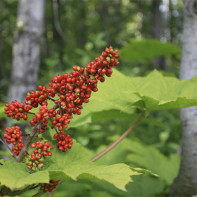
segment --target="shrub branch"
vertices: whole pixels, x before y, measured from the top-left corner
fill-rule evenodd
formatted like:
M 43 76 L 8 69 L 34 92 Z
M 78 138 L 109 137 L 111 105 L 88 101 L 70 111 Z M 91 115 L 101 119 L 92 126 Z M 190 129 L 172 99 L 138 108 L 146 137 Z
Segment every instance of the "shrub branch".
M 132 131 L 140 122 L 144 117 L 145 115 L 145 110 L 134 123 L 131 127 L 126 130 L 117 140 L 103 151 L 101 152 L 90 160 L 93 162 L 99 159 L 100 158 L 112 149 L 118 144 Z

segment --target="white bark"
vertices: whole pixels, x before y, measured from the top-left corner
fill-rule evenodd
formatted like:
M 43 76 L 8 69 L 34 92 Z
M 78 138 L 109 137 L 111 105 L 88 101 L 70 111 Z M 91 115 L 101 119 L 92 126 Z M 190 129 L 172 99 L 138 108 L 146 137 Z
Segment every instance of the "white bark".
M 171 191 L 171 196 L 176 197 L 185 197 L 195 195 L 197 194 L 197 107 L 190 107 L 188 108 L 181 109 L 182 134 L 181 153 L 181 164 L 178 177 L 175 180 L 172 186 Z M 180 74 L 180 79 L 189 79 L 197 75 L 197 11 L 196 13 L 197 7 L 197 0 L 184 0 L 184 26 L 183 35 L 182 42 L 183 40 L 182 51 L 182 56 Z
M 11 80 L 8 93 L 8 101 L 10 102 L 14 100 L 18 100 L 20 102 L 24 101 L 26 93 L 31 90 L 35 89 L 35 85 L 37 80 L 40 58 L 40 45 L 41 37 L 43 32 L 44 24 L 44 14 L 45 0 L 19 0 L 18 12 L 17 23 L 17 31 L 15 35 L 15 38 L 13 50 L 13 62 L 12 67 Z

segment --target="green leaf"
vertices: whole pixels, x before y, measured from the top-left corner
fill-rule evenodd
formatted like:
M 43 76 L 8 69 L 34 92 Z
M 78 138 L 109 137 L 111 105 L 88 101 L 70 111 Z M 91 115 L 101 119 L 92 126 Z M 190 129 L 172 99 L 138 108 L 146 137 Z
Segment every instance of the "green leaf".
M 0 118 L 6 118 L 8 116 L 4 113 L 4 109 L 5 107 L 3 103 L 0 103 Z
M 60 152 L 57 149 L 53 150 L 53 158 L 51 158 L 45 168 L 41 171 L 36 172 L 31 174 L 27 171 L 25 164 L 20 163 L 16 163 L 12 161 L 8 160 L 0 160 L 0 184 L 6 186 L 12 190 L 19 189 L 32 184 L 43 183 L 47 183 L 51 180 L 92 180 L 108 182 L 121 190 L 125 191 L 125 187 L 128 182 L 132 181 L 130 176 L 142 174 L 137 172 L 130 169 L 130 167 L 125 164 L 103 165 L 99 165 L 90 161 L 90 158 L 85 149 L 78 143 L 74 143 L 72 149 L 65 153 Z
M 126 117 L 126 115 L 132 114 L 133 113 L 135 108 L 137 107 L 132 104 L 140 100 L 139 96 L 134 94 L 130 95 L 126 92 L 133 86 L 126 81 L 130 81 L 130 78 L 115 70 L 114 71 L 114 75 L 115 76 L 108 79 L 107 78 L 105 83 L 99 83 L 98 87 L 99 91 L 95 93 L 92 93 L 92 95 L 88 104 L 83 105 L 84 109 L 82 110 L 82 114 L 79 116 L 74 116 L 73 120 L 71 120 L 71 123 L 67 126 L 72 127 L 79 126 L 78 122 L 82 122 L 80 123 L 83 124 L 82 118 L 86 124 L 88 119 L 88 122 L 97 121 L 101 120 L 105 118 L 109 119 L 112 112 L 116 112 L 113 114 L 113 118 L 118 118 L 119 116 Z
M 68 177 L 74 180 L 83 179 L 87 179 L 100 180 L 108 182 L 114 185 L 118 188 L 122 190 L 125 190 L 125 185 L 129 182 L 131 181 L 130 176 L 139 174 L 139 173 L 132 171 L 129 166 L 128 166 L 124 164 L 104 165 L 98 165 L 94 163 L 93 163 L 89 160 L 91 159 L 84 148 L 79 144 L 78 143 L 74 143 L 74 145 L 72 149 L 65 154 L 58 151 L 54 151 L 53 163 L 49 166 L 48 170 L 51 179 L 61 179 L 65 180 L 69 178 Z
M 130 144 L 130 150 L 134 153 L 128 154 L 127 159 L 130 162 L 138 166 L 142 167 L 146 169 L 151 170 L 151 172 L 156 173 L 163 180 L 169 185 L 171 184 L 173 180 L 176 176 L 178 172 L 180 162 L 180 158 L 179 155 L 172 154 L 168 157 L 167 157 L 162 154 L 156 149 L 152 147 L 144 145 L 139 142 L 133 140 Z
M 3 185 L 11 189 L 11 190 L 20 189 L 24 187 L 32 184 L 43 183 L 48 183 L 49 181 L 49 173 L 46 171 L 38 171 L 40 172 L 30 174 L 27 170 L 27 168 L 25 164 L 21 163 L 17 163 L 10 160 L 0 160 L 0 185 Z
M 128 139 L 126 138 L 121 142 L 114 148 L 109 152 L 101 158 L 96 161 L 99 164 L 111 164 L 119 162 L 124 161 L 134 167 L 136 167 L 131 169 L 139 173 L 147 173 L 154 176 L 160 176 L 158 177 L 169 185 L 171 184 L 173 180 L 176 176 L 178 172 L 180 162 L 180 158 L 179 155 L 175 155 L 173 154 L 168 157 L 167 157 L 161 153 L 155 148 L 143 144 L 136 139 Z M 105 149 L 107 147 L 102 146 L 96 151 L 96 155 L 97 154 Z M 110 138 L 113 142 L 114 141 L 119 137 L 117 136 L 113 136 Z M 140 169 L 143 168 L 145 169 Z
M 171 44 L 173 43 L 165 42 L 165 43 L 158 40 L 151 39 L 141 40 L 137 40 L 131 39 L 131 42 L 120 50 L 119 52 L 120 56 L 121 59 L 125 59 L 130 61 L 141 60 L 150 60 L 155 57 L 160 56 L 169 57 L 173 55 L 180 55 L 180 49 L 178 46 Z
M 4 150 L 0 150 L 0 156 L 3 156 L 12 157 L 12 155 L 10 151 L 9 150 L 5 151 L 7 150 L 2 151 Z
M 106 79 L 105 83 L 99 83 L 98 87 L 100 91 L 93 93 L 89 103 L 83 105 L 84 109 L 82 110 L 82 114 L 79 116 L 75 115 L 68 127 L 74 127 L 79 126 L 86 123 L 95 121 L 99 121 L 104 119 L 117 118 L 120 116 L 122 118 L 129 117 L 133 113 L 136 108 L 143 109 L 150 111 L 171 109 L 187 107 L 197 105 L 197 76 L 190 80 L 180 80 L 174 77 L 163 76 L 161 73 L 155 70 L 148 75 L 144 77 L 135 77 L 131 78 L 124 75 L 118 71 L 114 70 L 112 77 Z

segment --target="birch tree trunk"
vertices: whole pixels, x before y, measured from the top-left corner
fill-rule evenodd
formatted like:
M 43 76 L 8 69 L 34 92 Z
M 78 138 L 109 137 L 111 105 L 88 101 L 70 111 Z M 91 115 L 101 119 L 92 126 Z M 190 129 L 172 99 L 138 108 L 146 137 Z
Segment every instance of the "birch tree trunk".
M 181 151 L 181 164 L 178 176 L 175 180 L 171 188 L 171 196 L 176 197 L 185 197 L 195 195 L 197 194 L 197 107 L 191 107 L 187 108 L 181 109 L 182 134 Z M 189 79 L 197 75 L 197 0 L 184 0 L 184 26 L 183 35 L 182 42 L 183 40 L 182 51 L 182 57 L 180 73 L 180 79 Z
M 17 31 L 15 35 L 13 50 L 13 60 L 12 67 L 11 80 L 8 92 L 8 103 L 14 100 L 18 100 L 20 102 L 24 101 L 26 95 L 28 91 L 35 89 L 38 73 L 40 57 L 40 43 L 43 31 L 44 25 L 44 16 L 45 0 L 19 0 L 18 12 L 17 23 Z

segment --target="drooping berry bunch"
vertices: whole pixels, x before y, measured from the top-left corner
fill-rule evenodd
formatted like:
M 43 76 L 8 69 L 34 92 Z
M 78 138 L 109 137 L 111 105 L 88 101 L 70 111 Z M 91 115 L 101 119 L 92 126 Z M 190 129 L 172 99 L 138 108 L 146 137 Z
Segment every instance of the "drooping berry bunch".
M 24 145 L 22 142 L 23 137 L 22 135 L 22 131 L 20 131 L 20 127 L 18 126 L 12 126 L 11 128 L 7 128 L 5 129 L 6 133 L 2 136 L 6 139 L 6 143 L 9 144 L 13 144 L 12 151 L 16 154 L 14 155 L 19 155 L 20 152 Z
M 95 57 L 95 61 L 91 61 L 86 67 L 74 65 L 73 70 L 70 74 L 65 73 L 65 74 L 56 76 L 52 78 L 51 82 L 48 83 L 49 87 L 39 85 L 37 90 L 32 90 L 25 98 L 25 102 L 21 103 L 14 101 L 10 104 L 5 104 L 5 112 L 8 116 L 17 120 L 25 119 L 32 128 L 32 132 L 27 139 L 23 149 L 22 137 L 16 137 L 22 134 L 20 133 L 18 127 L 16 127 L 10 131 L 7 127 L 6 131 L 7 133 L 3 135 L 7 143 L 13 143 L 13 152 L 16 153 L 19 162 L 23 160 L 30 145 L 32 140 L 41 133 L 45 132 L 49 125 L 54 129 L 56 133 L 53 138 L 57 140 L 56 145 L 58 149 L 64 152 L 72 147 L 72 138 L 65 131 L 68 125 L 75 114 L 80 115 L 84 103 L 88 103 L 92 92 L 98 92 L 98 86 L 97 88 L 98 81 L 103 82 L 105 81 L 105 77 L 110 77 L 112 73 L 112 67 L 119 65 L 117 50 L 115 50 L 110 45 L 99 57 Z M 37 142 L 32 144 L 32 147 L 36 149 L 25 159 L 28 166 L 31 170 L 36 170 L 42 167 L 44 157 L 51 156 L 51 151 L 52 147 L 49 142 L 44 142 L 44 140 L 40 140 Z M 32 111 L 33 108 L 37 108 L 37 112 Z M 34 117 L 29 122 L 30 115 Z
M 6 113 L 8 117 L 11 117 L 17 120 L 20 120 L 22 118 L 25 120 L 27 120 L 27 112 L 32 109 L 32 106 L 30 105 L 26 105 L 23 103 L 19 103 L 19 102 L 15 100 L 14 102 L 13 100 L 11 104 L 5 104 L 5 115 Z
M 32 152 L 30 156 L 26 157 L 25 162 L 28 166 L 28 168 L 33 170 L 35 171 L 43 167 L 43 162 L 45 157 L 52 156 L 51 150 L 53 149 L 53 148 L 48 141 L 44 140 L 43 141 L 39 140 L 35 143 L 32 143 L 31 146 L 33 148 L 35 148 L 33 152 Z
M 64 152 L 66 152 L 67 148 L 70 149 L 71 149 L 73 143 L 72 139 L 68 133 L 67 136 L 65 131 L 61 131 L 61 134 L 60 135 L 56 134 L 58 133 L 54 134 L 54 139 L 58 139 L 56 140 L 58 141 L 56 145 L 59 149 L 60 150 Z
M 47 183 L 41 186 L 40 188 L 43 192 L 47 192 L 47 191 L 51 192 L 55 189 L 58 184 L 58 181 L 52 180 L 51 179 L 49 184 L 47 184 Z

